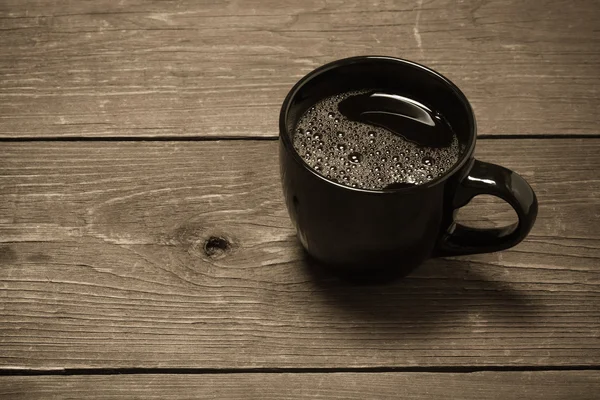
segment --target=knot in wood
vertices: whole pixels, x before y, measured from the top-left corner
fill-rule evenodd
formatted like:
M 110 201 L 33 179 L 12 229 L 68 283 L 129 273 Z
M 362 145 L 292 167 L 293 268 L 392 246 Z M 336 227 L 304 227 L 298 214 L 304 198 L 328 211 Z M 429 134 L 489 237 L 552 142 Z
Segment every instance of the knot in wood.
M 216 236 L 211 236 L 205 241 L 204 246 L 204 251 L 207 256 L 214 259 L 223 257 L 227 253 L 231 250 L 231 245 L 228 240 L 222 237 Z

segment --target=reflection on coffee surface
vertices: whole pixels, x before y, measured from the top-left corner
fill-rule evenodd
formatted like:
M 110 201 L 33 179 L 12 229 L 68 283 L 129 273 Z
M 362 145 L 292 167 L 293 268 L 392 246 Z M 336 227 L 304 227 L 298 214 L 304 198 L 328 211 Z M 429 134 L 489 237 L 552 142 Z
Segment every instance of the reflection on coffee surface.
M 296 150 L 305 163 L 320 174 L 329 179 L 351 187 L 374 190 L 402 188 L 426 183 L 442 175 L 459 161 L 461 149 L 457 137 L 445 117 L 438 112 L 415 100 L 398 94 L 380 90 L 364 90 L 344 93 L 323 99 L 308 109 L 299 120 L 294 133 L 293 142 Z

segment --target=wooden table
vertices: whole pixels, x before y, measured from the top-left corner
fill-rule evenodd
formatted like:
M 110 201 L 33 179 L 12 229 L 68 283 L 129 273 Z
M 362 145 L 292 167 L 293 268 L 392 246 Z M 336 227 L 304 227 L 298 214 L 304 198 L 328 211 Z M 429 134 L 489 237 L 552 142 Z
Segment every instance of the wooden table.
M 600 393 L 600 3 L 596 0 L 418 0 L 414 1 L 138 0 L 4 0 L 0 2 L 0 396 L 4 398 L 276 398 L 299 399 L 310 397 L 348 399 L 389 398 L 597 399 Z M 432 260 L 404 280 L 385 286 L 355 287 L 308 269 L 282 201 L 277 158 L 278 111 L 285 94 L 298 79 L 322 63 L 357 54 L 383 54 L 417 60 L 443 73 L 459 85 L 471 100 L 479 122 L 478 158 L 511 167 L 529 180 L 540 198 L 537 226 L 521 245 L 499 253 Z M 515 218 L 507 205 L 485 196 L 461 213 L 461 219 L 475 225 L 502 225 Z

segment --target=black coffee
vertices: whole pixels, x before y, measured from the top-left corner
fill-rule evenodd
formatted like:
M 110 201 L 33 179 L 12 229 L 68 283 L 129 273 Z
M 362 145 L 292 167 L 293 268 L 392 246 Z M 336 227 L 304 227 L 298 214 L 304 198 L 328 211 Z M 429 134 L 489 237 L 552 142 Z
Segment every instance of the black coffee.
M 447 121 L 441 114 L 414 100 L 403 96 L 383 91 L 359 91 L 344 93 L 323 99 L 307 110 L 297 124 L 293 140 L 296 151 L 309 166 L 328 179 L 353 187 L 376 190 L 400 188 L 423 184 L 442 175 L 458 162 L 461 150 L 456 135 Z

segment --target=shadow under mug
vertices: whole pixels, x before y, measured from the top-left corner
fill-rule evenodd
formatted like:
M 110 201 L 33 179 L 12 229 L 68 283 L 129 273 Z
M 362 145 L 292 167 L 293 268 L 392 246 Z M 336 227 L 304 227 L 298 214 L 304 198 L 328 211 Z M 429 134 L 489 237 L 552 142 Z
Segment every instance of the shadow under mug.
M 315 260 L 341 273 L 359 276 L 388 275 L 403 276 L 428 258 L 499 251 L 514 246 L 524 239 L 534 224 L 538 208 L 536 196 L 527 182 L 515 172 L 500 166 L 476 160 L 473 156 L 477 133 L 473 111 L 464 94 L 449 80 L 433 70 L 410 61 L 383 56 L 363 56 L 339 60 L 320 67 L 303 78 L 293 87 L 283 103 L 280 115 L 279 159 L 284 194 L 288 210 L 302 245 Z M 401 93 L 431 107 L 444 115 L 454 130 L 462 149 L 459 161 L 442 175 L 427 183 L 412 187 L 388 190 L 366 190 L 345 186 L 327 179 L 309 167 L 294 149 L 292 136 L 299 119 L 307 109 L 322 99 L 336 94 L 362 89 L 383 89 Z M 474 196 L 483 194 L 494 195 L 508 202 L 516 212 L 519 222 L 502 228 L 478 229 L 455 223 L 456 210 L 466 205 Z

